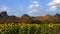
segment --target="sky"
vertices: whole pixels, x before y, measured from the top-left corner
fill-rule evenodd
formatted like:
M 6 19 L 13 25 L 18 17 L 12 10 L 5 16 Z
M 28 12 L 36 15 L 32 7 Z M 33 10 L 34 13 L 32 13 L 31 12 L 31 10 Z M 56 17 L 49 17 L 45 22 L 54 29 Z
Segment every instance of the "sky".
M 14 15 L 19 17 L 23 15 L 23 14 L 27 14 L 31 16 L 43 16 L 47 14 L 49 14 L 53 15 L 57 13 L 60 13 L 60 0 L 0 0 L 0 12 L 5 11 L 6 11 L 8 15 Z

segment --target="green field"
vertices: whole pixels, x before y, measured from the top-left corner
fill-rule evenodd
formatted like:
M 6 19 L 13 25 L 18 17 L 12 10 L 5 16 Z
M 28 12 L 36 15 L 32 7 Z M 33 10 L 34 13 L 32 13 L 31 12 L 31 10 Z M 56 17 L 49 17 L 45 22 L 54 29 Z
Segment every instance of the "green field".
M 7 24 L 0 24 L 0 34 L 60 34 L 60 24 L 18 24 L 20 23 L 16 24 L 11 23 Z

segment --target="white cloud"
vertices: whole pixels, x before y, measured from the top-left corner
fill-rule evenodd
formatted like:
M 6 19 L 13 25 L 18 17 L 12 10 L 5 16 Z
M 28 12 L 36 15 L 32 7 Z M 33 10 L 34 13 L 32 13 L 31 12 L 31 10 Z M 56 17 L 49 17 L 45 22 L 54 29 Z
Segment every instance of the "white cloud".
M 48 6 L 50 6 L 50 9 L 48 10 L 53 11 L 59 10 L 60 12 L 60 0 L 53 0 L 52 2 L 48 3 Z
M 31 8 L 34 6 L 34 5 L 33 4 L 28 7 Z
M 53 5 L 59 4 L 60 2 L 60 0 L 53 0 L 53 1 L 48 4 L 48 5 L 52 6 Z
M 14 10 L 6 6 L 0 6 L 0 11 L 3 12 L 1 11 L 6 11 L 8 15 L 12 15 L 19 16 L 21 14 L 16 10 Z
M 36 4 L 40 3 L 38 1 L 33 1 L 32 3 Z
M 4 6 L 0 6 L 0 10 L 3 11 L 8 11 L 10 9 L 8 7 Z
M 40 7 L 40 5 L 38 1 L 33 1 L 31 5 L 30 4 L 29 9 L 35 7 Z
M 29 11 L 28 13 L 31 14 L 37 14 L 41 12 L 42 12 L 40 5 L 38 1 L 33 1 L 31 5 L 28 7 Z
M 0 6 L 0 11 L 4 11 L 9 12 L 16 11 L 14 10 L 13 10 L 6 6 Z
M 38 12 L 40 11 L 38 10 L 30 10 L 29 14 L 39 13 Z
M 56 6 L 51 6 L 49 10 L 51 11 L 55 11 L 57 9 Z

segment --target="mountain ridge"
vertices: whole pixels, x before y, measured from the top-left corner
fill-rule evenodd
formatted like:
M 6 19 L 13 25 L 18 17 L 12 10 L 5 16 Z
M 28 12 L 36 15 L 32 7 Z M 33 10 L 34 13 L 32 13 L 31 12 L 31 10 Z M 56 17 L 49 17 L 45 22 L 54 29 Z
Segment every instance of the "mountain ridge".
M 53 15 L 48 14 L 44 16 L 32 17 L 26 14 L 24 14 L 24 15 L 20 17 L 12 16 L 8 16 L 6 11 L 2 12 L 0 14 L 0 23 L 31 23 L 31 24 L 35 23 L 39 24 L 44 23 L 60 23 L 60 14 L 56 13 L 57 14 Z

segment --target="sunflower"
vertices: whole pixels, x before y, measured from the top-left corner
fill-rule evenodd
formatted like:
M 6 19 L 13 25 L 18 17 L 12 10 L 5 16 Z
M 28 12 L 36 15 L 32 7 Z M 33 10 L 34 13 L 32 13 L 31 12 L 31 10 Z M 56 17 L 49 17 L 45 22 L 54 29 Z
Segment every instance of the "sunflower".
M 48 24 L 49 27 L 53 27 L 55 25 L 51 24 Z
M 1 24 L 0 27 L 4 27 L 4 24 Z
M 0 29 L 0 32 L 4 32 L 4 30 Z
M 22 25 L 21 27 L 22 29 L 26 29 L 26 25 Z
M 2 31 L 0 28 L 0 33 Z
M 35 24 L 36 27 L 39 27 L 41 25 L 39 24 Z

